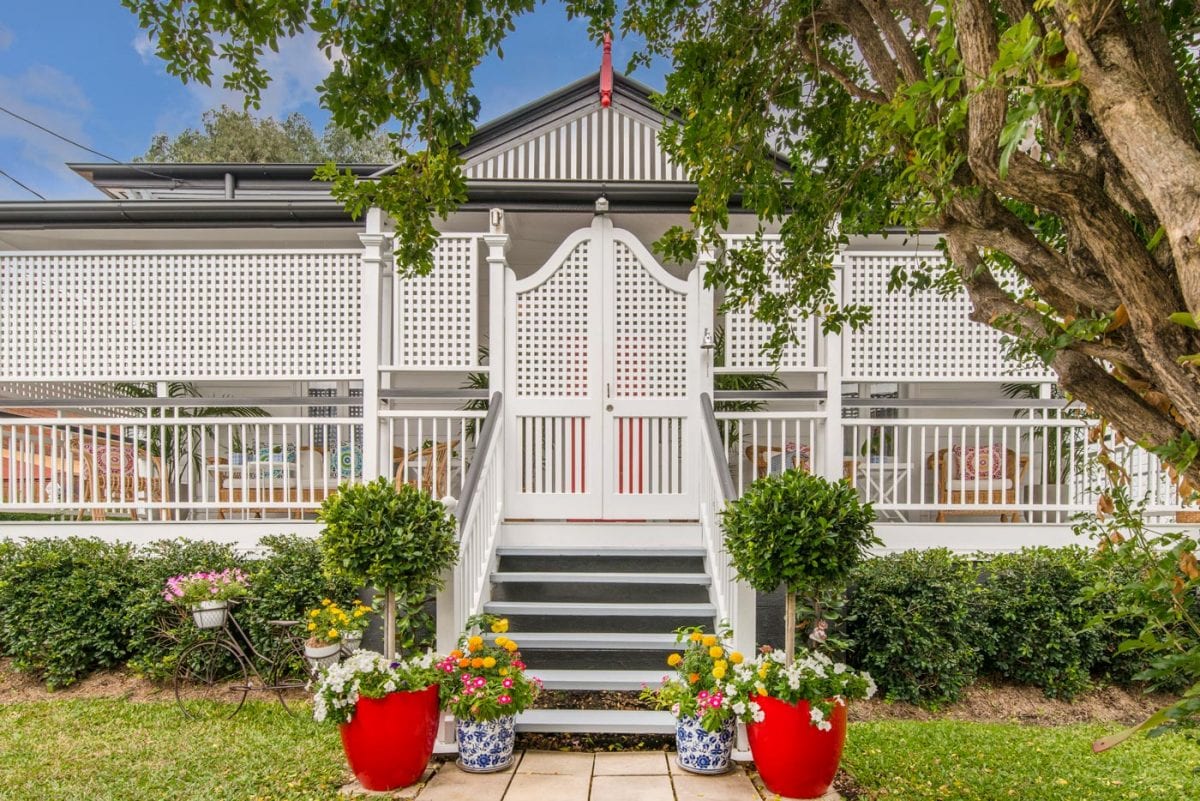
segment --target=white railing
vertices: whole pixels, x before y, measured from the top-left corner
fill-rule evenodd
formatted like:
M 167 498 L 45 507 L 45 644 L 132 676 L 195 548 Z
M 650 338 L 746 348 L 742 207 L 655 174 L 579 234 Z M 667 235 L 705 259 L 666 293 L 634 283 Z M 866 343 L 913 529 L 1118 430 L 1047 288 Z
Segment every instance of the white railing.
M 16 401 L 0 421 L 0 513 L 56 519 L 187 521 L 258 520 L 282 517 L 294 520 L 309 519 L 341 483 L 364 480 L 363 419 L 348 413 L 362 398 L 273 398 L 105 399 L 87 402 L 104 408 L 87 410 L 67 406 L 80 401 L 44 400 Z M 484 411 L 389 412 L 382 412 L 381 437 L 390 447 L 382 450 L 380 473 L 398 482 L 416 485 L 438 497 L 459 496 L 475 449 L 475 439 Z M 330 410 L 332 417 L 311 414 L 312 405 Z
M 716 411 L 715 416 L 727 468 L 732 477 L 735 492 L 739 497 L 754 480 L 765 475 L 795 468 L 811 472 L 822 472 L 822 440 L 826 415 L 820 411 L 798 410 L 794 411 Z
M 736 573 L 725 545 L 721 521 L 721 516 L 727 502 L 735 497 L 737 492 L 730 475 L 727 451 L 722 439 L 709 395 L 703 394 L 701 398 L 701 453 L 699 518 L 708 571 L 711 578 L 713 599 L 718 611 L 718 620 L 726 622 L 734 629 L 734 648 L 744 653 L 751 653 L 755 647 L 756 633 L 756 597 L 754 591 L 736 579 Z
M 502 394 L 493 393 L 478 439 L 479 451 L 464 480 L 461 495 L 455 512 L 458 519 L 459 539 L 458 561 L 447 577 L 445 585 L 438 597 L 437 639 L 439 649 L 446 652 L 453 648 L 468 618 L 480 612 L 485 602 L 503 514 L 504 484 L 503 480 L 504 444 Z

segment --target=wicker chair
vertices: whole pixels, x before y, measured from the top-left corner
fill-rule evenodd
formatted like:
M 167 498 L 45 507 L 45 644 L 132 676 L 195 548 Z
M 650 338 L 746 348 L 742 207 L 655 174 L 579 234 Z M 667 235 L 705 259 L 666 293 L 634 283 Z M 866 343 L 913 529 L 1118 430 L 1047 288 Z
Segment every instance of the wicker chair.
M 136 502 L 163 502 L 163 467 L 161 457 L 151 455 L 143 449 L 113 441 L 99 440 L 95 442 L 85 441 L 79 452 L 83 467 L 82 484 L 82 496 L 86 503 L 94 504 L 91 509 L 80 509 L 77 520 L 89 512 L 93 522 L 107 519 L 108 509 L 98 508 L 98 504 L 130 502 L 129 512 L 131 519 L 137 519 Z M 167 520 L 168 510 L 159 509 L 159 520 Z
M 394 480 L 397 487 L 403 484 L 409 484 L 429 493 L 432 497 L 439 499 L 449 494 L 449 459 L 453 456 L 458 445 L 458 439 L 447 442 L 434 443 L 426 447 L 408 452 L 398 459 Z
M 788 469 L 797 469 L 808 473 L 811 469 L 810 447 L 806 445 L 800 445 L 789 451 L 786 446 L 772 445 L 759 445 L 757 446 L 747 446 L 744 450 L 747 460 L 754 465 L 754 472 L 752 480 Z
M 1028 465 L 1028 457 L 1024 455 L 1018 458 L 1012 449 L 1005 449 L 1001 464 L 1002 477 L 987 477 L 967 478 L 966 470 L 961 470 L 956 457 L 949 449 L 941 449 L 935 454 L 930 454 L 926 463 L 927 469 L 935 470 L 935 481 L 938 503 L 942 505 L 1016 506 L 1018 500 L 1018 492 Z M 976 515 L 997 513 L 989 510 L 955 509 L 942 508 L 937 512 L 936 522 L 945 522 L 948 515 Z M 999 512 L 1001 522 L 1020 522 L 1020 512 Z

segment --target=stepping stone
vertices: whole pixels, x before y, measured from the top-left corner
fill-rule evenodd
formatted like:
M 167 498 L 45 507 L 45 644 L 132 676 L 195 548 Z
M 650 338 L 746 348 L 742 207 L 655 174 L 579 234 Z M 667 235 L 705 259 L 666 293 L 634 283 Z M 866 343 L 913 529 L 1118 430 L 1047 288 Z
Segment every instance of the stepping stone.
M 665 772 L 659 775 L 596 775 L 592 777 L 591 792 L 591 801 L 676 801 L 670 778 Z
M 339 788 L 339 794 L 346 797 L 355 798 L 369 798 L 391 799 L 395 801 L 412 801 L 437 772 L 436 766 L 431 764 L 420 779 L 415 783 L 407 787 L 386 791 L 374 791 L 364 788 L 358 780 L 353 781 Z
M 517 771 L 520 774 L 538 774 L 571 775 L 591 777 L 594 761 L 594 754 L 578 752 L 529 751 L 524 754 Z
M 419 801 L 502 801 L 515 772 L 515 768 L 521 758 L 518 753 L 516 763 L 503 771 L 486 774 L 476 774 L 463 771 L 451 762 L 443 762 L 436 774 L 418 794 Z
M 667 755 L 663 752 L 602 752 L 595 755 L 594 776 L 627 776 L 668 775 Z

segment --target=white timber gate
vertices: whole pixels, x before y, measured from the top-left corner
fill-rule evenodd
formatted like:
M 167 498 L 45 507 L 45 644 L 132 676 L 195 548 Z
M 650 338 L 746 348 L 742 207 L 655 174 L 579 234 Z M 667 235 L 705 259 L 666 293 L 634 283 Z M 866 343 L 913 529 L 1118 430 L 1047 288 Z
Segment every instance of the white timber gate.
M 698 329 L 699 270 L 682 280 L 667 272 L 632 233 L 614 227 L 606 216 L 596 215 L 591 226 L 569 235 L 542 268 L 528 278 L 508 281 L 507 304 L 506 452 L 509 456 L 506 513 L 511 518 L 617 520 L 694 519 L 697 512 L 697 439 L 699 378 L 702 365 Z

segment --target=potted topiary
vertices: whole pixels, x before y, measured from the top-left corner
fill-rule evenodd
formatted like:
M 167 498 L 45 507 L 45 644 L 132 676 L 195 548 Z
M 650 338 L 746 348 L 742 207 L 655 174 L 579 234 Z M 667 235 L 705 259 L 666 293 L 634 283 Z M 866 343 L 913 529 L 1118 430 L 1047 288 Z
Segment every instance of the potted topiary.
M 676 630 L 676 642 L 683 644 L 682 653 L 671 653 L 666 662 L 676 673 L 665 678 L 661 686 L 643 691 L 641 697 L 659 709 L 668 709 L 676 719 L 676 761 L 680 768 L 692 773 L 719 774 L 728 771 L 735 734 L 736 719 L 734 705 L 738 700 L 737 693 L 729 693 L 729 683 L 737 666 L 743 663 L 743 655 L 730 649 L 719 635 L 704 632 L 703 627 L 684 627 Z M 722 632 L 726 639 L 732 636 L 732 631 Z
M 317 517 L 324 525 L 320 540 L 326 572 L 381 589 L 384 594 L 384 658 L 395 659 L 397 599 L 411 618 L 427 596 L 440 586 L 442 576 L 457 560 L 458 548 L 455 523 L 442 504 L 420 489 L 406 484 L 398 487 L 384 477 L 366 484 L 345 483 L 323 503 Z M 363 786 L 371 790 L 391 790 L 404 784 L 387 784 L 399 780 L 400 773 L 387 771 L 385 763 L 421 764 L 422 771 L 432 753 L 437 728 L 438 691 L 407 686 L 394 691 L 406 699 L 390 702 L 367 714 L 357 714 L 342 724 L 341 733 L 347 759 Z M 421 731 L 421 738 L 399 737 L 401 731 Z M 408 784 L 420 776 L 413 776 L 402 774 Z M 382 784 L 377 776 L 388 776 Z
M 873 509 L 861 502 L 855 490 L 846 480 L 834 482 L 795 469 L 757 479 L 743 496 L 729 503 L 722 518 L 726 546 L 738 577 L 760 592 L 771 592 L 782 586 L 786 590 L 784 654 L 771 658 L 790 669 L 796 654 L 796 599 L 802 593 L 812 614 L 808 642 L 815 649 L 825 641 L 827 623 L 823 618 L 821 599 L 843 586 L 851 570 L 863 559 L 870 547 L 880 544 L 872 529 Z M 796 695 L 796 689 L 784 682 L 790 692 L 777 697 L 780 705 L 760 705 L 759 716 L 747 726 L 755 762 L 768 789 L 786 797 L 815 797 L 824 793 L 836 772 L 845 735 L 844 714 L 833 719 L 829 728 L 808 729 L 819 725 L 811 703 L 835 704 L 835 697 L 809 698 L 830 687 L 827 672 L 814 667 L 808 674 L 792 677 L 806 688 L 806 695 Z M 792 781 L 800 775 L 826 777 L 824 787 L 817 788 L 821 781 Z M 811 714 L 812 726 L 797 730 L 793 724 Z M 810 653 L 804 659 L 819 659 Z
M 483 773 L 503 770 L 512 764 L 515 735 L 515 716 L 531 706 L 540 688 L 539 680 L 527 678 L 517 643 L 506 636 L 508 621 L 487 614 L 471 617 L 457 647 L 440 664 L 443 703 L 457 718 L 458 767 L 466 772 Z M 490 643 L 486 640 L 482 632 L 489 629 L 494 636 Z

